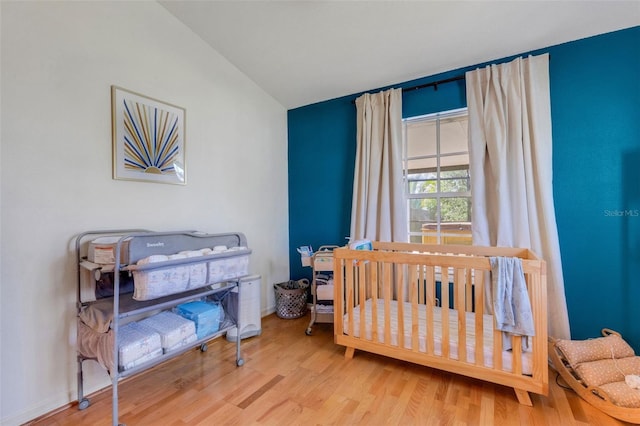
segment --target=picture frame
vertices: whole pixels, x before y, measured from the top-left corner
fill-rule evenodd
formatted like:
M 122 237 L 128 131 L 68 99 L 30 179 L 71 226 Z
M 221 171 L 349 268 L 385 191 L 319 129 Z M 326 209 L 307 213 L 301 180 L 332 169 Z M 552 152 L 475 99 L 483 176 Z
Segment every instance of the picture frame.
M 185 118 L 186 112 L 184 108 L 142 95 L 117 86 L 111 86 L 112 116 L 112 147 L 113 179 L 151 182 L 181 185 L 186 185 L 185 140 Z

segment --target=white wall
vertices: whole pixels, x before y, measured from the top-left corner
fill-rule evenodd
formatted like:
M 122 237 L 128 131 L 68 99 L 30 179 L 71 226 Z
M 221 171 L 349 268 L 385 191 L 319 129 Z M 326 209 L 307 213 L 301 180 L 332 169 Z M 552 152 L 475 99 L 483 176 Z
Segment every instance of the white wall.
M 263 276 L 262 313 L 274 310 L 272 283 L 288 280 L 287 151 L 286 110 L 155 2 L 1 2 L 1 206 L 0 325 L 1 371 L 1 424 L 22 423 L 76 399 L 75 328 L 75 272 L 73 236 L 85 230 L 139 227 L 157 230 L 195 229 L 209 232 L 244 231 L 252 251 L 251 270 Z M 188 186 L 111 180 L 111 138 L 110 85 L 115 85 L 186 108 L 186 159 Z M 110 383 L 99 367 L 89 367 L 86 394 Z

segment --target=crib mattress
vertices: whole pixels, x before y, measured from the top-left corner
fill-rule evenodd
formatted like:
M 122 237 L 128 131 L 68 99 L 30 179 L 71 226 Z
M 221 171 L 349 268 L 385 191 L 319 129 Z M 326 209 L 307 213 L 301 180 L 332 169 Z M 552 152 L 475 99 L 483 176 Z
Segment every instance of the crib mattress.
M 484 314 L 483 321 L 483 343 L 484 365 L 493 369 L 493 316 Z M 475 313 L 466 312 L 466 344 L 467 362 L 475 364 Z M 449 309 L 449 351 L 451 359 L 459 359 L 458 352 L 458 314 L 456 310 Z M 434 355 L 442 356 L 442 308 L 434 306 L 434 325 L 432 330 L 434 342 Z M 426 352 L 426 346 L 427 338 L 431 338 L 426 329 L 426 305 L 418 305 L 419 334 L 418 339 L 420 352 Z M 403 344 L 406 349 L 411 349 L 412 304 L 408 302 L 403 302 L 404 313 L 403 318 L 404 335 Z M 390 344 L 398 347 L 398 301 L 390 301 Z M 384 330 L 385 316 L 383 299 L 378 299 L 376 304 L 377 320 L 377 331 L 379 343 L 384 343 Z M 365 301 L 365 336 L 366 340 L 372 340 L 372 298 Z M 532 357 L 530 351 L 523 350 L 522 370 L 524 374 L 532 374 Z M 360 306 L 356 306 L 353 311 L 354 337 L 360 337 Z M 512 371 L 512 351 L 502 351 L 502 365 L 504 371 Z M 348 317 L 346 313 L 343 318 L 343 333 L 349 335 Z
M 148 326 L 160 335 L 161 345 L 164 351 L 176 349 L 184 345 L 196 340 L 196 328 L 194 322 L 174 313 L 168 311 L 164 311 L 139 321 L 139 323 Z

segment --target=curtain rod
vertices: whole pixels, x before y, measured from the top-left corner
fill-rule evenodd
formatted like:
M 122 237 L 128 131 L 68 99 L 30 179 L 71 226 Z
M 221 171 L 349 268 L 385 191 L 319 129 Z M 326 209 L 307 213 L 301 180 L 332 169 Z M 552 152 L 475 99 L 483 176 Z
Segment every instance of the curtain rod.
M 464 74 L 460 75 L 453 77 L 444 79 L 444 80 L 433 81 L 429 83 L 420 84 L 416 86 L 402 87 L 402 93 L 407 92 L 412 92 L 416 90 L 424 89 L 428 87 L 432 87 L 437 91 L 439 85 L 453 82 L 453 81 L 464 80 Z M 354 98 L 351 102 L 353 104 L 357 103 Z
M 429 87 L 434 87 L 435 90 L 437 90 L 438 85 L 444 84 L 465 79 L 465 74 L 460 75 L 449 78 L 433 82 L 405 88 L 401 88 L 403 92 L 407 92 L 421 89 Z M 549 61 L 551 61 L 551 55 L 549 54 Z
M 465 80 L 465 74 L 460 75 L 456 76 L 446 79 L 440 80 L 433 82 L 423 84 L 409 87 L 401 89 L 403 93 L 421 89 L 429 87 L 434 87 L 435 90 L 437 90 L 439 85 L 461 80 Z M 355 104 L 355 99 L 350 102 Z M 551 55 L 549 54 L 549 62 L 551 59 Z
M 438 86 L 444 84 L 465 79 L 465 75 L 460 75 L 453 77 L 433 82 L 423 84 L 406 88 L 402 88 L 402 91 L 405 92 L 423 89 L 423 88 L 432 87 L 436 90 L 438 89 Z
M 465 75 L 463 74 L 446 79 L 440 80 L 433 82 L 423 84 L 409 87 L 405 88 L 401 88 L 402 92 L 406 92 L 423 89 L 423 88 L 432 87 L 436 90 L 438 89 L 438 86 L 444 84 L 465 79 Z M 350 102 L 355 105 L 355 99 Z

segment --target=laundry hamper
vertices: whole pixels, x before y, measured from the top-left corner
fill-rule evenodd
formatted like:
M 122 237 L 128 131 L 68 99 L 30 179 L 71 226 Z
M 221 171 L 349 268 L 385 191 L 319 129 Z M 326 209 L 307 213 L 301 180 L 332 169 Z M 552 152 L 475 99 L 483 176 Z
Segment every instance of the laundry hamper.
M 301 279 L 296 281 L 290 280 L 290 281 L 274 284 L 276 308 L 276 313 L 278 317 L 286 319 L 292 319 L 299 318 L 305 315 L 307 311 L 307 293 L 309 286 L 309 279 Z

